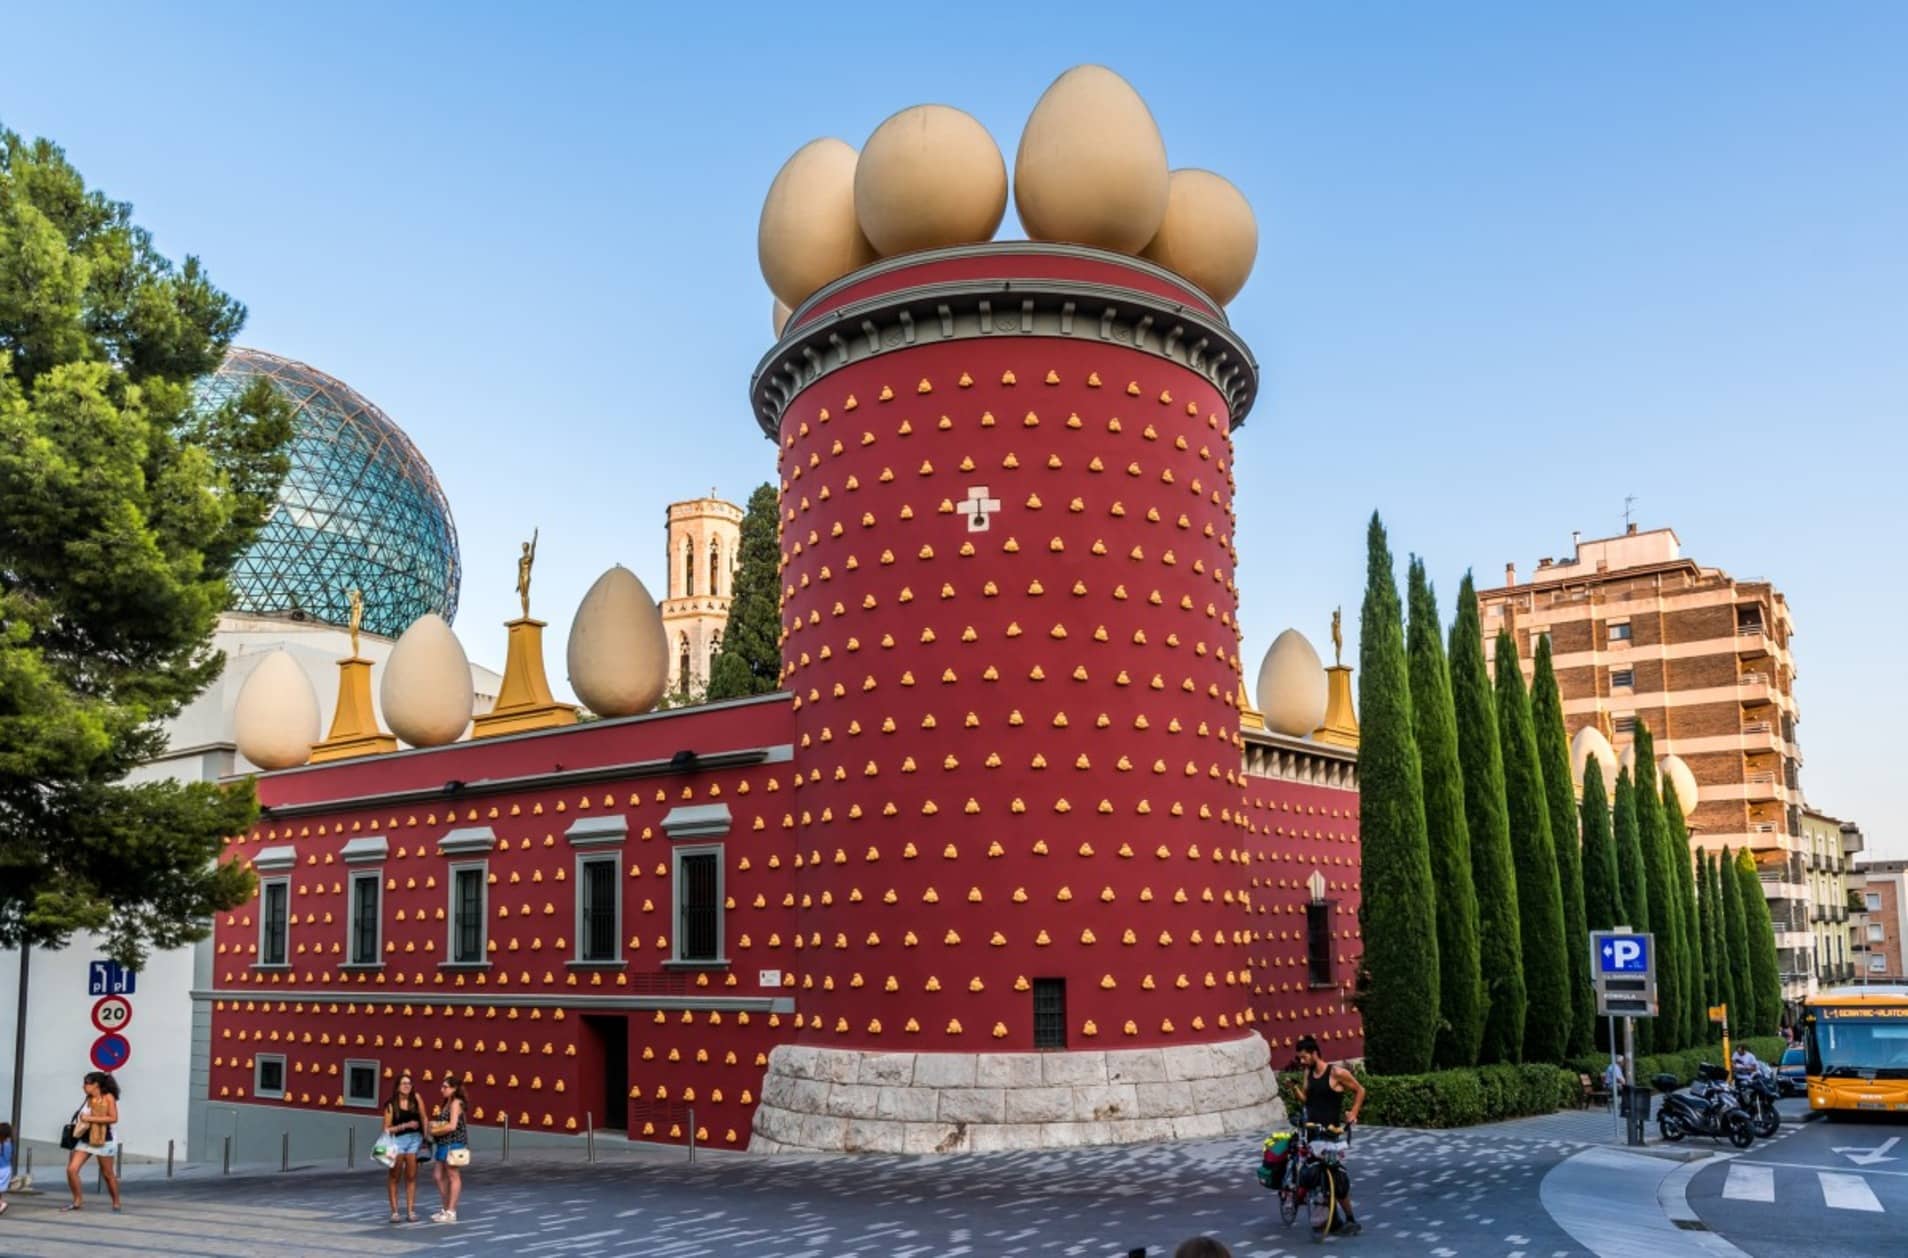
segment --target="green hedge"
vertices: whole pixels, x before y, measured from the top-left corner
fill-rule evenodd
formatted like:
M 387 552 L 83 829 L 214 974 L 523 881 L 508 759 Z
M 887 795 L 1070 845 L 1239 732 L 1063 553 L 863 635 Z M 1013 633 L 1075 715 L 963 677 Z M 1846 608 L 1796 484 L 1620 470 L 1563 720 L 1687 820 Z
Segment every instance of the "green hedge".
M 1681 1084 L 1687 1084 L 1695 1079 L 1699 1065 L 1705 1062 L 1724 1064 L 1720 1042 L 1703 1047 L 1677 1052 L 1640 1056 L 1633 1078 L 1644 1086 L 1648 1086 L 1655 1075 L 1662 1073 L 1674 1074 Z M 1779 1037 L 1752 1037 L 1732 1042 L 1732 1051 L 1743 1042 L 1766 1064 L 1777 1065 L 1787 1044 Z M 1571 1060 L 1565 1066 L 1571 1072 L 1589 1074 L 1593 1080 L 1601 1081 L 1609 1060 L 1607 1056 L 1593 1055 Z
M 1361 1069 L 1353 1071 L 1368 1091 L 1360 1121 L 1387 1126 L 1422 1128 L 1451 1128 L 1547 1113 L 1576 1102 L 1581 1088 L 1574 1072 L 1549 1065 L 1501 1065 L 1409 1075 L 1370 1076 Z M 1279 1074 L 1280 1092 L 1294 1120 L 1302 1103 L 1303 1073 L 1286 1072 Z

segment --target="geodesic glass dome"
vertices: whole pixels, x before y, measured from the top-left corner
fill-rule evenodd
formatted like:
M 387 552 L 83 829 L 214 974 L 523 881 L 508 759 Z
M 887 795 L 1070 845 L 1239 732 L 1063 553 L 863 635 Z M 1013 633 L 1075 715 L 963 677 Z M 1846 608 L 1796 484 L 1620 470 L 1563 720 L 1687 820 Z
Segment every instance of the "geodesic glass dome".
M 454 618 L 462 578 L 457 534 L 448 503 L 429 465 L 406 435 L 381 410 L 344 383 L 302 363 L 253 349 L 233 347 L 219 369 L 199 386 L 201 401 L 215 405 L 240 395 L 257 378 L 267 379 L 294 407 L 289 469 L 276 507 L 254 544 L 237 562 L 230 578 L 235 612 L 304 617 L 344 627 L 349 622 L 349 589 L 360 588 L 364 599 L 363 630 L 394 639 L 424 613 Z

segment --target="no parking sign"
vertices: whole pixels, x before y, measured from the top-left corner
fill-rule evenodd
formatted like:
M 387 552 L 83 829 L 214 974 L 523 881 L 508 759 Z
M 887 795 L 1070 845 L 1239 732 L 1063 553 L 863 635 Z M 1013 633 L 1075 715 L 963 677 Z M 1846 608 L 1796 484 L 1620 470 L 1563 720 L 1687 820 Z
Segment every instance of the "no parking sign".
M 124 1067 L 131 1057 L 131 1045 L 123 1033 L 133 1018 L 133 1006 L 128 994 L 132 989 L 131 972 L 122 972 L 118 975 L 100 973 L 101 963 L 95 963 L 89 986 L 93 994 L 104 992 L 92 1005 L 91 1020 L 94 1027 L 101 1033 L 91 1047 L 90 1058 L 95 1068 L 104 1071 L 114 1071 Z

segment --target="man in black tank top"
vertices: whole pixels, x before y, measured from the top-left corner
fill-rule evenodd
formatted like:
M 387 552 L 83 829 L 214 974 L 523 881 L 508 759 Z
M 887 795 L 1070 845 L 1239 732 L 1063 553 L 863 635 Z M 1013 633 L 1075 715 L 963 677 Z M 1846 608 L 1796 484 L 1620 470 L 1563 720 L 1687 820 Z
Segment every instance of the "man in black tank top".
M 1349 1069 L 1323 1060 L 1315 1037 L 1307 1035 L 1299 1038 L 1295 1046 L 1298 1062 L 1304 1073 L 1304 1122 L 1330 1126 L 1344 1126 L 1348 1138 L 1350 1127 L 1356 1123 L 1366 1095 L 1365 1089 Z M 1361 1230 L 1352 1210 L 1347 1179 L 1347 1189 L 1337 1202 L 1345 1222 L 1340 1234 L 1355 1235 Z M 1350 1099 L 1349 1112 L 1344 1106 L 1348 1095 Z

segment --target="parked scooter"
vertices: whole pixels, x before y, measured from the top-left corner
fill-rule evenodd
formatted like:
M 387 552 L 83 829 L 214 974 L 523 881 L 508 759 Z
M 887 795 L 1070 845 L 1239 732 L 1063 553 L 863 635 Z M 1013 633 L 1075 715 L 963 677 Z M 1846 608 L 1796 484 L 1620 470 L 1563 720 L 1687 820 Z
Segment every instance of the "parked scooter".
M 1689 1089 L 1678 1091 L 1679 1081 L 1673 1074 L 1658 1074 L 1652 1081 L 1657 1090 L 1664 1094 L 1659 1110 L 1659 1131 L 1665 1141 L 1677 1143 L 1690 1134 L 1728 1140 L 1737 1149 L 1747 1149 L 1755 1139 L 1751 1118 L 1727 1084 L 1727 1068 L 1704 1062 L 1699 1068 L 1699 1078 Z
M 1781 1118 L 1776 1106 L 1778 1087 L 1767 1067 L 1751 1072 L 1738 1072 L 1735 1079 L 1735 1088 L 1739 1102 L 1750 1118 L 1753 1133 L 1757 1138 L 1767 1139 L 1773 1137 L 1779 1128 Z

